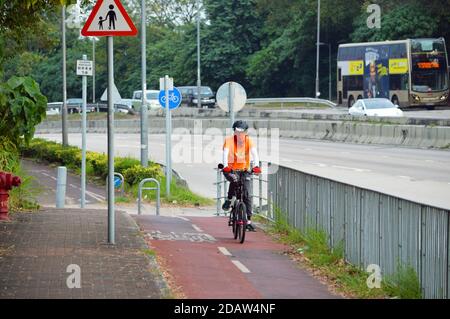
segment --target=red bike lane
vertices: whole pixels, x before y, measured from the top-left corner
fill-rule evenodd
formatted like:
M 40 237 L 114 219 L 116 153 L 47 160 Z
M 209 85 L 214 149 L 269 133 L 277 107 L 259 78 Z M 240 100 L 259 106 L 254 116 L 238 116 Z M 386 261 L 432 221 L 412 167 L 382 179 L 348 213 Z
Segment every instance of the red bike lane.
M 231 228 L 227 226 L 228 219 L 224 217 L 190 217 L 136 216 L 135 218 L 144 233 L 149 245 L 164 262 L 165 271 L 169 272 L 175 283 L 188 299 L 257 299 L 261 298 L 274 299 L 317 299 L 340 298 L 328 291 L 327 287 L 313 277 L 306 271 L 298 267 L 294 261 L 284 254 L 288 247 L 275 242 L 260 229 L 255 232 L 247 232 L 244 244 L 240 243 L 232 237 Z

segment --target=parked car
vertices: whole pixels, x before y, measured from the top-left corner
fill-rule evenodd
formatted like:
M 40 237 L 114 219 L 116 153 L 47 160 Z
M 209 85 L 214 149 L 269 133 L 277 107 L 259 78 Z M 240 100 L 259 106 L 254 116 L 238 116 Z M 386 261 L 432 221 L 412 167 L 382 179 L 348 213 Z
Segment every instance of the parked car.
M 82 113 L 82 108 L 83 100 L 80 98 L 68 98 L 66 102 L 67 107 L 67 111 L 69 114 L 78 113 Z M 94 105 L 88 105 L 87 103 L 86 108 L 86 113 L 89 113 L 97 111 Z
M 57 115 L 61 114 L 62 104 L 64 103 L 60 102 L 49 102 L 51 103 L 47 103 L 47 106 L 46 115 Z
M 196 107 L 198 104 L 197 96 L 198 94 L 198 90 L 197 86 L 183 86 L 177 88 L 181 91 L 182 99 L 182 104 L 188 107 Z M 210 87 L 206 86 L 200 86 L 201 103 L 201 107 L 204 108 L 204 107 L 209 108 L 214 108 L 216 104 L 216 101 L 214 93 Z
M 394 105 L 389 99 L 381 98 L 372 98 L 370 99 L 360 99 L 354 103 L 354 104 L 348 111 L 350 115 L 357 116 L 370 116 L 393 117 L 399 117 L 403 116 L 403 112 L 400 110 L 398 105 Z
M 159 101 L 159 91 L 157 90 L 146 90 L 146 97 L 147 105 L 148 109 L 153 110 L 161 108 Z M 135 112 L 139 112 L 141 107 L 142 101 L 142 90 L 138 90 L 133 92 L 132 101 L 132 105 Z

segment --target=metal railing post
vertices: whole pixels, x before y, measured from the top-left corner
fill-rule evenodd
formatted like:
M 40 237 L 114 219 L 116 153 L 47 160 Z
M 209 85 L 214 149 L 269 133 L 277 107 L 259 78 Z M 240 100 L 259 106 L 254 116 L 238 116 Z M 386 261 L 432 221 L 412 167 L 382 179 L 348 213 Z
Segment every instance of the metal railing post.
M 259 184 L 259 213 L 263 212 L 262 211 L 262 181 L 262 174 L 259 174 L 258 180 Z M 262 163 L 260 160 L 259 165 L 260 169 L 262 167 Z
M 217 199 L 216 206 L 217 204 L 216 211 L 216 215 L 218 216 L 220 215 L 221 207 L 220 194 L 221 196 L 221 174 L 220 170 L 217 170 Z

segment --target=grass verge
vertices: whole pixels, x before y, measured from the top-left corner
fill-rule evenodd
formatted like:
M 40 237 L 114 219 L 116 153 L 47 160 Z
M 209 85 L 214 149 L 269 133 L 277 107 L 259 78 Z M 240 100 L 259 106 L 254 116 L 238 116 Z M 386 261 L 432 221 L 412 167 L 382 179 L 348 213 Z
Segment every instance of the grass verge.
M 275 209 L 275 222 L 269 224 L 268 232 L 279 241 L 290 246 L 289 254 L 291 258 L 300 263 L 312 272 L 315 277 L 324 282 L 334 291 L 350 298 L 372 299 L 379 298 L 396 298 L 417 299 L 421 298 L 421 293 L 420 284 L 416 272 L 411 266 L 398 264 L 397 269 L 395 274 L 383 277 L 379 288 L 369 288 L 368 283 L 371 274 L 345 261 L 344 256 L 344 243 L 342 242 L 332 249 L 328 243 L 328 234 L 323 230 L 317 227 L 309 227 L 303 233 L 288 224 L 286 214 L 279 209 Z

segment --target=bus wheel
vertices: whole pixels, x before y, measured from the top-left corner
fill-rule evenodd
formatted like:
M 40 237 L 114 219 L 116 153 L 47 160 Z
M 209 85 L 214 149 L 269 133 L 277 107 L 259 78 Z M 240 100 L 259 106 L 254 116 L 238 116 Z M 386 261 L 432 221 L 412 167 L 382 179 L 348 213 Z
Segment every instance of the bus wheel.
M 354 99 L 353 96 L 350 96 L 348 100 L 348 108 L 351 108 L 352 107 L 354 103 Z
M 395 94 L 392 98 L 392 100 L 391 100 L 394 105 L 398 105 L 399 107 L 399 101 L 397 96 Z
M 360 94 L 357 98 L 357 100 L 363 99 L 363 98 Z

